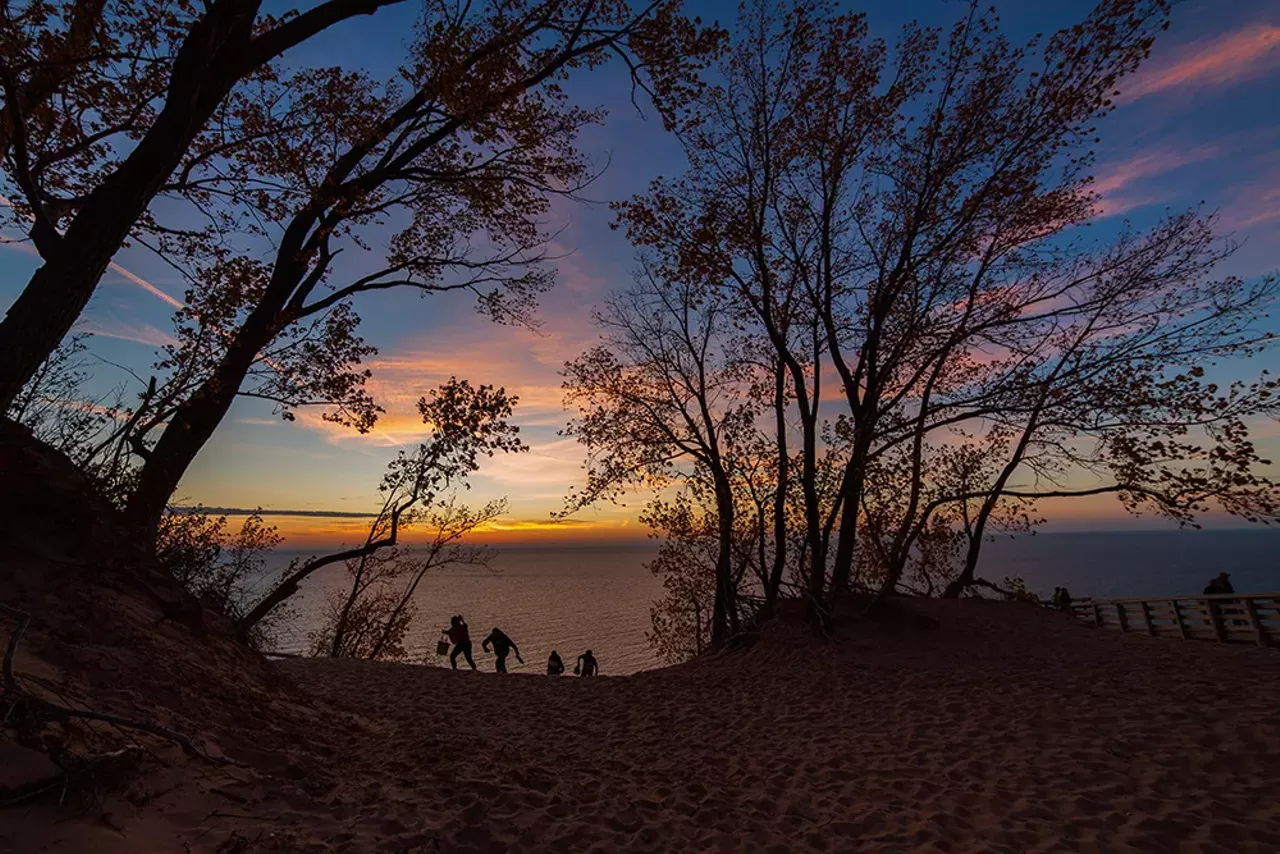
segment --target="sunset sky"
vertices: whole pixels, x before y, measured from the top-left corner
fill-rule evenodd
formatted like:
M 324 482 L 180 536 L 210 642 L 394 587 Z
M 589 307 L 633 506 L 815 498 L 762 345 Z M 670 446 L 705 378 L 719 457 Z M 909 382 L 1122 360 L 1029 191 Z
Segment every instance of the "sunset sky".
M 574 441 L 556 435 L 565 420 L 557 371 L 595 338 L 588 312 L 605 293 L 629 280 L 634 250 L 611 228 L 606 202 L 642 191 L 653 177 L 681 172 L 684 158 L 654 116 L 637 115 L 624 74 L 613 68 L 574 79 L 569 91 L 581 104 L 608 106 L 609 120 L 584 138 L 585 148 L 608 170 L 587 192 L 598 204 L 558 204 L 551 225 L 560 227 L 557 288 L 542 300 L 540 332 L 498 326 L 477 315 L 467 298 L 387 293 L 360 300 L 364 337 L 381 350 L 371 361 L 371 390 L 387 412 L 373 432 L 363 436 L 303 412 L 295 423 L 282 422 L 264 403 L 242 399 L 188 473 L 176 499 L 213 506 L 357 513 L 375 508 L 380 474 L 398 448 L 418 441 L 423 431 L 412 404 L 427 391 L 452 375 L 505 387 L 520 396 L 516 419 L 531 452 L 489 460 L 473 482 L 468 501 L 508 495 L 511 513 L 489 539 L 640 539 L 645 533 L 634 520 L 640 502 L 586 512 L 559 527 L 547 525 L 570 486 L 581 482 L 582 451 Z M 1126 217 L 1147 224 L 1164 210 L 1204 204 L 1221 212 L 1220 227 L 1245 243 L 1222 271 L 1250 278 L 1280 268 L 1280 36 L 1280 4 L 1270 0 L 1187 0 L 1175 8 L 1173 23 L 1138 76 L 1126 83 L 1120 108 L 1103 122 L 1095 177 L 1102 197 L 1097 236 L 1102 239 Z M 93 352 L 143 373 L 172 328 L 172 313 L 186 287 L 174 272 L 144 250 L 122 250 L 78 328 L 94 333 Z M 419 6 L 408 3 L 336 29 L 285 58 L 291 63 L 359 65 L 378 75 L 392 73 Z M 999 4 L 1006 31 L 1017 40 L 1083 18 L 1092 4 L 1078 0 L 1007 0 Z M 869 1 L 852 5 L 868 13 L 874 33 L 892 42 L 904 21 L 946 25 L 964 10 L 953 0 Z M 280 516 L 271 518 L 296 546 L 355 539 L 365 519 Z M 1131 524 L 1113 498 L 1047 505 L 1051 518 L 1077 528 Z M 35 267 L 35 257 L 25 245 L 0 246 L 0 307 L 12 301 Z M 1280 428 L 1274 423 L 1260 425 L 1258 445 L 1280 457 Z M 731 19 L 731 4 L 700 2 L 690 8 L 708 19 Z M 127 380 L 126 374 L 105 364 L 98 381 L 104 388 Z M 1280 369 L 1280 352 L 1273 351 L 1250 368 Z

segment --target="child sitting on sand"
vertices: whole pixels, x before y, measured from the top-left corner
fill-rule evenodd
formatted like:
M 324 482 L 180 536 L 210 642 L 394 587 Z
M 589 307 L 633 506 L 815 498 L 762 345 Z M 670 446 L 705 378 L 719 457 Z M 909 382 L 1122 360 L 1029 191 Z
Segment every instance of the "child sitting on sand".
M 565 666 L 557 651 L 552 650 L 548 659 L 547 668 L 547 676 L 558 676 L 564 673 Z
M 460 615 L 456 615 L 451 618 L 451 627 L 442 631 L 454 645 L 450 658 L 452 669 L 457 669 L 457 659 L 460 654 L 464 656 L 473 671 L 477 669 L 472 654 L 472 644 L 470 640 L 468 626 Z

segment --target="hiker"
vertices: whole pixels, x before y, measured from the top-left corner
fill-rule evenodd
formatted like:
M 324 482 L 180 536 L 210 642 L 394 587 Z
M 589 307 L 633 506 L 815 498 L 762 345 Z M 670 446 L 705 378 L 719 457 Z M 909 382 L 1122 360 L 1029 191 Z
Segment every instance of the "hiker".
M 558 676 L 564 674 L 565 666 L 557 651 L 552 650 L 548 659 L 547 666 L 547 676 Z
M 575 675 L 580 675 L 584 677 L 590 676 L 594 676 L 598 674 L 598 663 L 589 648 L 583 655 L 579 656 L 574 671 Z
M 483 650 L 488 653 L 491 644 L 496 658 L 495 664 L 496 672 L 507 673 L 506 658 L 511 651 L 515 652 L 518 661 L 522 664 L 524 663 L 515 642 L 500 629 L 495 627 L 490 634 L 482 643 Z
M 1057 589 L 1060 593 L 1059 600 L 1059 610 L 1070 613 L 1072 605 L 1072 598 L 1066 587 L 1061 587 Z
M 454 646 L 449 656 L 452 669 L 457 670 L 457 659 L 460 654 L 464 656 L 473 671 L 477 669 L 472 654 L 472 645 L 469 635 L 468 627 L 461 615 L 456 615 L 451 618 L 450 628 L 442 630 Z

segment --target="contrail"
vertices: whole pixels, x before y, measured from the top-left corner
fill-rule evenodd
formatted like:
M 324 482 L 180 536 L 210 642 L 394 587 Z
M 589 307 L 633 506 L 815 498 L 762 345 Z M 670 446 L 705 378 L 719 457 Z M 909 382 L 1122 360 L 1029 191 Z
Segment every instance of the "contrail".
M 184 303 L 168 294 L 156 286 L 114 262 L 110 262 L 109 268 L 176 309 L 184 307 Z M 0 243 L 18 248 L 36 255 L 34 248 L 23 242 L 0 235 Z M 0 195 L 0 205 L 6 206 L 12 209 L 13 205 L 7 197 Z

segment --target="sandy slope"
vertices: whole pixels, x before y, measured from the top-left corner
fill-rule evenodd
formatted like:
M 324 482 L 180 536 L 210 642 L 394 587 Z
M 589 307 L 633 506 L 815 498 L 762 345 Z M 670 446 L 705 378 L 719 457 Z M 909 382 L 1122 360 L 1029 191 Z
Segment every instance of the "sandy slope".
M 148 839 L 148 850 L 215 850 L 239 833 L 252 842 L 242 851 L 842 851 L 850 850 L 1051 851 L 1280 851 L 1280 653 L 1096 631 L 1026 606 L 971 602 L 912 605 L 941 619 L 937 630 L 893 636 L 872 629 L 820 646 L 798 629 L 776 628 L 755 648 L 697 664 L 630 677 L 561 680 L 338 661 L 291 662 L 280 669 L 355 729 L 344 735 L 324 724 L 286 749 L 238 751 L 250 767 L 190 775 L 136 813 L 113 819 L 133 841 Z
M 528 850 L 1000 850 L 1280 850 L 1280 654 L 1108 634 L 1021 606 L 971 603 L 918 603 L 942 619 L 942 627 L 924 636 L 893 639 L 874 634 L 821 648 L 802 636 L 768 638 L 759 648 L 697 665 L 629 678 L 561 681 L 338 662 L 305 662 L 287 668 L 304 686 L 333 703 L 362 706 L 372 729 L 360 753 L 347 757 L 352 781 L 334 799 L 355 830 L 376 830 L 370 817 L 393 815 L 410 830 L 439 836 L 443 851 Z M 429 771 L 442 742 L 455 754 L 441 782 Z

